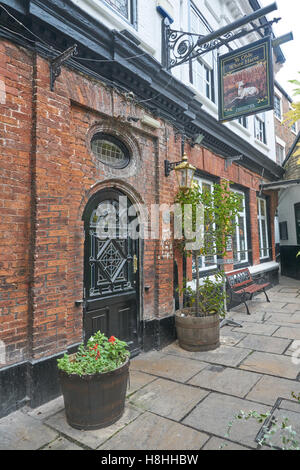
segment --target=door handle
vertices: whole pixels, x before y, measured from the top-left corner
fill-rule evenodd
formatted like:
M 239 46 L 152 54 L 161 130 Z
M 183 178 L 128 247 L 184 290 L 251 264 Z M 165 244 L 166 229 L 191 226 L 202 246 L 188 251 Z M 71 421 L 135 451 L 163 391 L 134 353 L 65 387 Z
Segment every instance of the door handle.
M 136 254 L 134 254 L 133 259 L 133 271 L 135 275 L 138 269 L 138 260 Z
M 78 307 L 81 305 L 82 305 L 86 302 L 85 301 L 84 299 L 80 300 L 76 300 L 75 302 L 75 306 Z

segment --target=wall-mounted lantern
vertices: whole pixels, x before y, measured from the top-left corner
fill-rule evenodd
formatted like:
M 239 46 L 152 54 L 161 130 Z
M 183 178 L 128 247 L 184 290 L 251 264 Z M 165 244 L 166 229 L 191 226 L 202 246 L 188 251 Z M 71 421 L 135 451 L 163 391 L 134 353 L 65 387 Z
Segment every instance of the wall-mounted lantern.
M 178 183 L 180 189 L 187 189 L 191 188 L 193 180 L 194 175 L 196 168 L 188 162 L 187 156 L 184 152 L 181 162 L 172 163 L 165 159 L 165 177 L 169 176 L 169 175 L 172 170 L 175 170 Z

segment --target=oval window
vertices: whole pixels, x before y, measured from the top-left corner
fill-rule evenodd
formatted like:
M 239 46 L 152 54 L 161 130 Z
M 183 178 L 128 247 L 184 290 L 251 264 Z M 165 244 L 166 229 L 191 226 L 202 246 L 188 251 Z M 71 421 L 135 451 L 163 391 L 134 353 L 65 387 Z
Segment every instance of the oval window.
M 91 148 L 93 153 L 99 161 L 106 165 L 116 168 L 120 169 L 126 167 L 129 163 L 130 159 L 129 152 L 127 148 L 123 143 L 113 136 L 106 134 L 100 133 L 96 133 L 93 137 L 91 141 Z

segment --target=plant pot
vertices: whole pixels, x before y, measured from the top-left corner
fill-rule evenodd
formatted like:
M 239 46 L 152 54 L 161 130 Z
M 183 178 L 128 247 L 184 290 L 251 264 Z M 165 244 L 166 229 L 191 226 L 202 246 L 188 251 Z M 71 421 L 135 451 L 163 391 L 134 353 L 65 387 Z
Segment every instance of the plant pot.
M 116 370 L 105 373 L 101 373 L 81 376 L 74 374 L 70 375 L 59 369 L 59 374 L 64 401 L 65 406 L 66 418 L 69 425 L 77 429 L 88 430 L 99 429 L 110 425 L 116 422 L 123 415 L 125 403 L 127 384 L 129 377 L 129 357 L 126 362 Z
M 218 314 L 197 317 L 193 315 L 181 316 L 184 313 L 188 313 L 193 309 L 189 308 L 180 310 L 175 315 L 175 320 L 177 335 L 180 347 L 189 351 L 209 351 L 218 348 L 220 344 L 220 320 Z

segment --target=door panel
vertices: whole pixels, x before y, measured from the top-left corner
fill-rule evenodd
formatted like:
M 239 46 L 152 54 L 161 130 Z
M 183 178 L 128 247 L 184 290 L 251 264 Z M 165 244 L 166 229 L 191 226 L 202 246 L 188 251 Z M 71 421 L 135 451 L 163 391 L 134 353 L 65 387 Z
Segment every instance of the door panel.
M 84 215 L 85 225 L 85 300 L 84 327 L 86 340 L 98 330 L 109 336 L 113 335 L 127 342 L 131 351 L 135 352 L 139 349 L 138 320 L 139 293 L 138 284 L 138 241 L 130 238 L 127 227 L 130 222 L 127 210 L 129 206 L 125 209 L 119 202 L 120 192 L 109 190 L 96 194 L 88 204 Z M 126 217 L 126 224 L 123 223 Z

